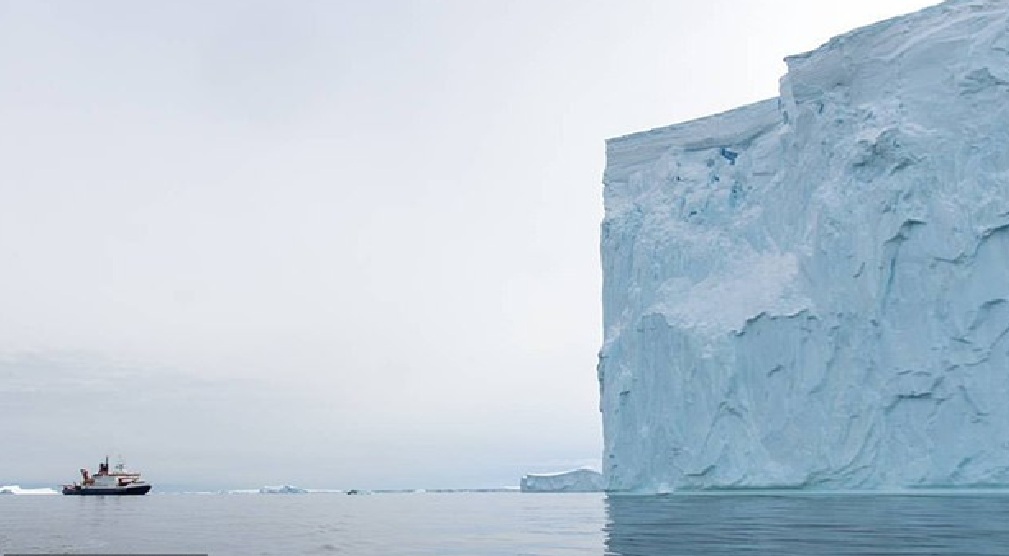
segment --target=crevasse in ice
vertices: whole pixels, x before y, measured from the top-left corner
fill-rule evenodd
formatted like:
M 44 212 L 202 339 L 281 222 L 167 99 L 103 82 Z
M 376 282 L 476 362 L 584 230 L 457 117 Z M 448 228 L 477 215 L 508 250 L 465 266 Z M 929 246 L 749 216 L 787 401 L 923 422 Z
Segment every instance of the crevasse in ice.
M 957 0 L 853 31 L 808 53 L 788 58 L 779 97 L 702 119 L 609 140 L 604 180 L 605 218 L 602 227 L 604 338 L 598 370 L 604 426 L 604 471 L 611 490 L 644 492 L 712 488 L 776 488 L 866 489 L 1009 485 L 1009 1 Z

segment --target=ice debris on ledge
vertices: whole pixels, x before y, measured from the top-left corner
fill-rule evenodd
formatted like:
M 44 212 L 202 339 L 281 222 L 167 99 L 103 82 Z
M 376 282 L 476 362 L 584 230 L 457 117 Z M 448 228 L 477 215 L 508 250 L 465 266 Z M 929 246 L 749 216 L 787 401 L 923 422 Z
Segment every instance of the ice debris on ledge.
M 814 51 L 787 58 L 788 73 L 780 80 L 780 97 L 698 120 L 608 140 L 604 180 L 605 216 L 602 226 L 604 337 L 598 369 L 604 427 L 604 471 L 610 491 L 651 493 L 688 490 L 776 488 L 870 490 L 1009 487 L 1009 3 L 1004 0 L 955 0 L 840 35 Z
M 520 492 L 602 492 L 604 488 L 603 475 L 599 472 L 589 468 L 580 468 L 568 471 L 546 474 L 527 474 L 521 478 L 520 487 Z

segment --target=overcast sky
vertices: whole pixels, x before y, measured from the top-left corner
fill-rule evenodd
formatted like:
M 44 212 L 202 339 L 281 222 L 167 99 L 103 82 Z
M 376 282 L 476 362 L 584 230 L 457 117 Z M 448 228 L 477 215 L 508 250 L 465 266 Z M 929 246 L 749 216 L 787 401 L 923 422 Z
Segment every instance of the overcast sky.
M 598 464 L 602 445 L 595 366 L 601 336 L 599 255 L 604 139 L 714 113 L 776 95 L 784 56 L 812 49 L 840 32 L 931 4 L 913 0 L 747 0 L 81 1 L 0 1 L 0 484 L 48 484 L 72 480 L 106 453 L 122 454 L 155 484 L 205 488 L 289 483 L 322 488 L 468 487 L 514 485 L 521 474 Z

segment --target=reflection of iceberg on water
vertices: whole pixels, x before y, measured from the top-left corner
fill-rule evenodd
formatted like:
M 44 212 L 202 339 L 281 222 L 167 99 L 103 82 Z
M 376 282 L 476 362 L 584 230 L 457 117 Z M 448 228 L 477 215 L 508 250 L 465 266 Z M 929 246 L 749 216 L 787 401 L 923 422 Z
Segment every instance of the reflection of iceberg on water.
M 580 468 L 575 470 L 546 474 L 528 474 L 521 478 L 520 487 L 521 492 L 600 492 L 604 490 L 604 483 L 602 474 L 590 468 Z
M 802 555 L 823 553 L 868 554 L 1004 554 L 1008 537 L 1004 528 L 994 529 L 993 519 L 1002 519 L 1006 499 L 1004 494 L 955 491 L 914 495 L 887 496 L 771 491 L 744 493 L 728 492 L 662 496 L 612 495 L 606 497 L 605 553 L 609 556 L 712 554 L 725 555 L 748 554 L 759 556 Z
M 49 488 L 22 488 L 17 485 L 6 485 L 4 486 L 0 486 L 0 495 L 55 495 L 59 494 L 56 490 Z

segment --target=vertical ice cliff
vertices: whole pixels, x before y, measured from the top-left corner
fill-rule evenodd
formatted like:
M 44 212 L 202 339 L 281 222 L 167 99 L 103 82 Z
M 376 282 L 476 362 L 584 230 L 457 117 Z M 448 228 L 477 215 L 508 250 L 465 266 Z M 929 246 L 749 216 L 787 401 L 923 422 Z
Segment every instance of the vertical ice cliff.
M 854 489 L 1009 485 L 1009 1 L 954 0 L 916 13 L 875 24 L 836 38 L 812 52 L 788 58 L 780 97 L 711 117 L 608 141 L 602 240 L 605 337 L 598 368 L 605 437 L 604 471 L 611 490 L 650 492 L 681 489 L 787 487 Z

